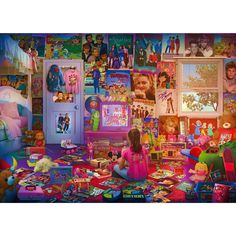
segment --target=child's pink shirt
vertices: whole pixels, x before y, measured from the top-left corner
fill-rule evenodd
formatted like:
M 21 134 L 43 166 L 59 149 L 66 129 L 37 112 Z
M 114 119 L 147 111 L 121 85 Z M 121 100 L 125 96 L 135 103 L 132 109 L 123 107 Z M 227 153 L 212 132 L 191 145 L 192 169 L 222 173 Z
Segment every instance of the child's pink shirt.
M 74 69 L 67 69 L 69 70 L 65 71 L 64 75 L 64 79 L 66 86 L 66 91 L 69 93 L 76 93 L 76 95 L 79 91 L 80 74 L 78 70 Z
M 133 152 L 131 148 L 129 148 L 125 149 L 122 153 L 122 157 L 127 161 L 129 165 L 127 174 L 128 174 L 129 177 L 133 179 L 139 180 L 147 178 L 148 174 L 148 163 L 147 150 L 142 147 L 142 151 L 139 153 L 137 153 Z

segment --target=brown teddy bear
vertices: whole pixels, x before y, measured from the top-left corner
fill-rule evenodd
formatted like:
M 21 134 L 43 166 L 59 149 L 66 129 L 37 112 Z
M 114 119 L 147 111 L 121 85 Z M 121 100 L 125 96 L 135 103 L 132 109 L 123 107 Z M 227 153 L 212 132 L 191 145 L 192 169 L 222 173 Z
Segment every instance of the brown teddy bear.
M 35 134 L 35 138 L 34 145 L 37 147 L 44 147 L 45 145 L 45 140 L 43 131 L 37 131 Z
M 211 146 L 214 145 L 221 145 L 227 142 L 236 140 L 236 116 L 234 115 L 224 115 L 220 117 L 219 118 L 219 128 L 214 132 L 213 139 L 211 142 Z
M 18 181 L 13 175 L 12 171 L 10 169 L 6 169 L 0 172 L 0 202 L 2 201 L 6 202 L 7 201 L 12 201 L 10 200 L 15 197 L 13 196 L 17 194 L 13 192 L 16 190 L 16 186 L 18 182 Z
M 28 146 L 29 146 L 33 145 L 35 140 L 34 135 L 34 131 L 32 130 L 26 130 L 24 134 L 24 137 L 22 141 Z

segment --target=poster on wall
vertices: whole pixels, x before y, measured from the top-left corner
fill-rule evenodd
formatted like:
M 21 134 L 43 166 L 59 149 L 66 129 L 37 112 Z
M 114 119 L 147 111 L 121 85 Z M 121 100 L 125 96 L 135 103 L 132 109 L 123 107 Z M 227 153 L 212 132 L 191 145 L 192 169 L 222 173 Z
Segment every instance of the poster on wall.
M 223 97 L 224 105 L 223 103 L 224 110 L 224 114 L 229 113 L 236 114 L 236 93 L 225 93 L 224 92 Z
M 131 34 L 109 34 L 108 37 L 108 68 L 117 69 L 124 68 L 128 69 L 133 67 L 133 35 Z
M 157 62 L 161 61 L 162 43 L 162 34 L 136 34 L 135 43 L 135 52 L 134 63 L 134 67 L 139 70 L 156 70 L 157 64 Z
M 39 74 L 35 75 L 32 78 L 31 88 L 32 90 L 31 89 L 32 93 L 32 98 L 38 98 L 43 97 L 43 79 L 42 75 L 37 75 Z
M 230 93 L 236 93 L 236 58 L 232 59 L 224 59 L 224 91 Z
M 172 89 L 164 90 L 159 90 L 159 88 L 156 92 L 156 106 L 157 116 L 162 115 L 176 115 L 177 113 L 177 95 L 176 90 Z
M 104 89 L 106 74 L 106 66 L 102 65 L 98 66 L 92 65 L 94 64 L 85 63 L 84 80 L 84 91 L 85 95 L 101 94 L 105 95 L 105 89 Z
M 158 138 L 158 134 L 159 120 L 156 118 L 144 118 L 143 125 L 143 134 L 152 134 L 154 138 Z
M 72 134 L 72 114 L 67 112 L 57 112 L 55 117 L 56 123 L 55 121 L 56 128 L 56 130 L 55 128 L 57 134 Z
M 131 108 L 132 113 L 132 117 L 137 119 L 142 118 L 140 119 L 149 118 L 154 118 L 155 116 L 155 110 L 154 101 L 148 100 L 138 99 L 134 99 Z
M 82 44 L 83 42 L 82 51 L 82 59 L 83 59 L 85 63 L 94 64 L 99 61 L 103 64 L 105 65 L 107 64 L 108 50 L 108 42 L 107 35 L 105 34 L 84 34 L 82 37 Z
M 184 56 L 185 45 L 185 41 L 184 34 L 163 34 L 162 39 L 162 52 L 163 58 L 164 60 L 169 59 L 173 59 L 173 57 L 178 57 Z
M 132 97 L 136 98 L 137 99 L 151 100 L 155 101 L 155 86 L 156 74 L 148 72 L 143 72 L 145 71 L 141 72 L 135 72 L 131 74 L 131 85 Z
M 204 118 L 190 118 L 189 121 L 189 133 L 194 135 L 195 138 L 201 136 L 201 135 L 205 136 L 207 135 L 211 137 L 213 136 L 214 132 L 217 128 L 217 118 L 210 118 L 212 119 Z
M 0 86 L 9 86 L 17 90 L 20 90 L 23 97 L 27 98 L 28 94 L 28 82 L 27 75 L 21 76 L 23 75 L 0 75 Z
M 210 57 L 214 56 L 213 45 L 214 47 L 214 35 L 212 34 L 185 34 L 185 51 L 184 55 L 187 57 Z
M 157 81 L 156 85 L 157 89 L 175 89 L 176 87 L 176 63 L 174 62 L 166 62 L 162 61 L 157 63 Z
M 178 135 L 179 133 L 179 118 L 176 116 L 159 116 L 159 125 L 160 123 L 159 130 L 159 135 Z
M 35 114 L 43 114 L 43 98 L 32 98 L 32 113 Z
M 32 120 L 32 130 L 43 130 L 43 115 L 33 115 Z
M 130 72 L 129 70 L 107 70 L 106 74 L 105 91 L 105 97 L 107 101 L 114 101 L 127 102 L 131 89 L 131 85 Z
M 51 34 L 46 36 L 46 58 L 49 59 L 80 59 L 82 56 L 82 38 L 80 34 Z
M 44 57 L 45 51 L 45 37 L 43 36 L 37 36 L 26 34 L 15 34 L 11 35 L 13 39 L 18 41 L 19 43 L 20 48 L 21 48 L 26 52 L 30 51 L 29 50 L 29 48 L 37 50 L 39 58 L 40 57 Z
M 216 56 L 232 57 L 236 57 L 236 46 L 235 48 L 236 42 L 236 34 L 216 34 L 214 37 L 214 52 Z

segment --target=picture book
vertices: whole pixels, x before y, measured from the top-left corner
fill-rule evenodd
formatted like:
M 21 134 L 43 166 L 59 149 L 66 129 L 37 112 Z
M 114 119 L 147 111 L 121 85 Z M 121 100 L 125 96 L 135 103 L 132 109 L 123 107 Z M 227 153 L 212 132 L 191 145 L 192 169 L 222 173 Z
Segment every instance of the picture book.
M 172 57 L 181 57 L 184 55 L 185 43 L 185 39 L 184 34 L 163 34 L 162 39 L 162 50 L 163 60 L 170 60 L 174 58 Z
M 65 155 L 55 160 L 54 162 L 61 164 L 72 165 L 76 165 L 84 162 L 84 161 L 81 156 L 73 155 Z M 85 152 L 84 153 L 85 155 Z
M 100 185 L 109 187 L 115 189 L 113 188 L 118 188 L 126 182 L 125 180 L 118 178 L 117 178 L 112 177 L 100 183 Z
M 157 64 L 157 63 L 161 61 L 162 43 L 162 34 L 136 34 L 135 43 L 135 48 L 134 67 L 137 69 L 156 70 Z
M 109 34 L 108 37 L 108 68 L 117 69 L 121 69 L 126 68 L 128 69 L 133 67 L 133 35 L 131 34 Z
M 61 184 L 65 183 L 70 179 L 72 178 L 72 166 L 54 166 L 56 167 L 51 167 L 50 172 L 50 184 Z
M 177 93 L 175 89 L 167 89 L 163 90 L 157 89 L 156 92 L 156 100 L 157 114 L 158 116 L 167 115 L 176 115 L 177 113 Z
M 162 61 L 157 63 L 157 79 L 156 88 L 159 89 L 175 89 L 176 87 L 176 63 L 174 62 L 166 62 Z
M 50 180 L 50 176 L 47 174 L 37 174 L 32 175 L 28 177 L 23 179 L 24 180 L 19 181 L 19 185 L 23 186 L 32 185 L 40 186 L 40 187 L 44 186 L 48 184 Z
M 80 34 L 51 34 L 46 36 L 46 53 L 45 57 L 48 59 L 80 59 L 82 55 L 82 38 Z
M 159 169 L 159 170 L 149 175 L 151 177 L 155 179 L 159 179 L 157 180 L 162 179 L 167 177 L 171 177 L 175 175 L 175 174 L 174 172 L 169 170 Z

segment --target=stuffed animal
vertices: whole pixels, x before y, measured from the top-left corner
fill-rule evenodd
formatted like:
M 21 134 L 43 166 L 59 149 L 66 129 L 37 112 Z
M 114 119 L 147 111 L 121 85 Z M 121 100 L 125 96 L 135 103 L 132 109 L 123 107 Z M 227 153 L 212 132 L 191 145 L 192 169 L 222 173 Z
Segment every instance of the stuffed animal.
M 213 142 L 217 147 L 217 145 L 221 145 L 229 141 L 233 141 L 236 140 L 236 116 L 234 115 L 224 115 L 219 118 L 219 127 L 214 133 L 213 138 Z
M 100 118 L 100 112 L 96 110 L 92 113 L 91 121 L 92 125 L 92 129 L 93 131 L 97 131 L 99 126 Z
M 32 130 L 26 130 L 24 134 L 24 137 L 22 141 L 23 142 L 28 146 L 29 146 L 33 145 L 35 140 L 34 135 L 34 131 Z
M 18 178 L 17 180 L 13 175 L 13 171 L 10 169 L 6 169 L 0 172 L 0 202 L 13 202 L 16 197 L 16 186 L 18 182 Z
M 58 164 L 53 162 L 52 162 L 50 157 L 45 155 L 42 159 L 37 162 L 34 169 L 34 172 L 47 172 L 49 171 L 51 167 L 58 166 Z
M 35 139 L 34 144 L 36 147 L 44 147 L 45 145 L 45 140 L 43 131 L 37 131 L 35 135 Z

